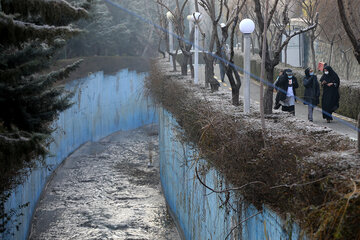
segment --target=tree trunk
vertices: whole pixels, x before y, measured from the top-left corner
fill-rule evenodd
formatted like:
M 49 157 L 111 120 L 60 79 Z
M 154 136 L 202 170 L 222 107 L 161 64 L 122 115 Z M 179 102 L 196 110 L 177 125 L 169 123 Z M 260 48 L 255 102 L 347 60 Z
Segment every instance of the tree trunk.
M 236 88 L 232 88 L 232 103 L 234 106 L 238 106 L 240 105 L 239 100 L 239 95 L 240 89 Z
M 188 55 L 187 57 L 184 53 L 183 55 L 183 58 L 181 64 L 181 73 L 184 77 L 185 76 L 187 75 L 187 71 L 188 67 L 187 69 L 188 63 Z
M 316 72 L 317 64 L 316 65 L 316 60 L 315 45 L 314 46 L 315 40 L 316 38 L 315 33 L 316 32 L 312 31 L 310 33 L 310 43 L 311 57 L 312 67 L 314 71 L 315 72 Z
M 150 42 L 147 42 L 147 43 L 144 49 L 143 50 L 143 51 L 141 55 L 143 57 L 144 57 L 147 51 L 150 46 Z M 152 39 L 153 34 L 154 30 L 154 28 L 151 28 L 151 33 L 150 31 L 149 39 Z
M 334 42 L 331 42 L 330 50 L 330 54 L 328 64 L 329 65 L 331 66 L 333 52 L 333 48 Z
M 358 123 L 357 127 L 358 135 L 358 151 L 360 154 L 360 114 L 359 112 L 358 119 Z
M 346 79 L 349 80 L 350 80 L 350 62 L 348 59 L 346 62 Z
M 240 77 L 237 72 L 233 67 L 229 65 L 226 70 L 226 74 L 229 80 L 231 86 L 232 92 L 232 104 L 235 106 L 239 106 L 240 104 L 239 99 L 239 95 L 241 84 Z M 234 75 L 235 73 L 235 77 L 236 79 L 234 79 Z M 236 80 L 236 82 L 234 81 Z
M 158 51 L 162 56 L 163 54 L 163 58 L 165 58 L 166 57 L 165 52 L 161 50 L 161 46 L 162 38 L 161 36 L 158 43 Z
M 264 95 L 264 113 L 267 114 L 272 114 L 273 96 L 273 88 L 272 84 L 271 85 L 267 85 Z M 268 68 L 266 69 L 267 81 L 270 83 L 273 83 L 274 73 L 274 68 L 270 68 L 269 70 Z
M 207 88 L 209 87 L 209 83 L 214 79 L 214 67 L 213 63 L 214 61 L 213 57 L 209 56 L 204 56 L 205 64 L 205 87 Z
M 252 55 L 255 55 L 255 42 L 252 36 L 251 38 L 251 43 L 252 47 L 251 45 Z
M 347 9 L 348 11 L 345 10 L 344 4 L 343 0 L 337 0 L 338 6 L 339 11 L 341 20 L 346 33 L 354 49 L 354 54 L 359 64 L 360 64 L 360 42 L 359 35 L 356 34 L 355 31 L 349 21 L 349 16 L 351 16 L 355 13 L 351 12 L 354 10 L 350 8 Z M 350 17 L 350 21 L 351 21 L 351 17 Z
M 317 67 L 316 60 L 316 56 L 314 44 L 314 40 L 311 40 L 310 47 L 311 47 L 312 59 L 312 66 L 315 74 Z
M 172 54 L 172 58 L 173 70 L 175 72 L 177 72 L 177 68 L 176 64 L 177 60 L 177 50 L 175 54 Z
M 194 79 L 194 67 L 192 57 L 193 56 L 189 57 L 189 65 L 191 73 L 191 78 Z

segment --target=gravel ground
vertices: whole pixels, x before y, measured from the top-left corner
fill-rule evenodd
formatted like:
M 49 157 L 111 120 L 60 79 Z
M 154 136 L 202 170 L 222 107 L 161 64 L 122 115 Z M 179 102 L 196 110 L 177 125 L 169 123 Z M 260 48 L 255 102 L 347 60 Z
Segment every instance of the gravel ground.
M 158 142 L 158 126 L 150 125 L 132 131 L 120 132 L 111 135 L 98 142 L 88 143 L 84 145 L 67 159 L 64 163 L 56 172 L 46 188 L 35 213 L 29 239 L 180 239 L 174 223 L 167 211 L 165 200 L 161 192 L 159 169 Z

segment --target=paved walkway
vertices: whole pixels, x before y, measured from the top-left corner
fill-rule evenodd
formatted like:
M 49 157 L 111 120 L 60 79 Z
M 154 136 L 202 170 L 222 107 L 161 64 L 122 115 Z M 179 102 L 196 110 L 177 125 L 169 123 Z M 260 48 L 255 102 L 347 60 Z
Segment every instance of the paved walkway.
M 347 136 L 355 141 L 357 138 L 357 131 L 350 126 L 356 126 L 356 121 L 336 114 L 333 115 L 336 117 L 333 122 L 327 123 L 322 117 L 322 113 L 320 108 L 316 108 L 314 112 L 313 119 L 314 117 L 314 123 L 321 126 L 327 127 L 335 131 L 340 134 Z M 257 81 L 253 80 L 251 82 L 251 91 L 250 96 L 252 101 L 259 104 L 260 92 L 260 85 Z M 296 103 L 295 110 L 296 108 L 296 117 L 300 119 L 307 120 L 307 116 L 308 112 L 307 106 L 302 103 Z M 221 88 L 227 91 L 231 91 L 230 84 L 226 76 L 225 77 L 225 83 L 221 83 Z M 199 78 L 203 79 L 205 78 L 204 69 L 204 65 L 200 66 Z M 215 67 L 215 77 L 220 80 L 220 72 L 217 64 Z M 244 88 L 241 86 L 240 93 L 242 97 Z M 274 94 L 274 100 L 276 95 Z M 243 77 L 242 80 L 242 85 L 243 83 Z

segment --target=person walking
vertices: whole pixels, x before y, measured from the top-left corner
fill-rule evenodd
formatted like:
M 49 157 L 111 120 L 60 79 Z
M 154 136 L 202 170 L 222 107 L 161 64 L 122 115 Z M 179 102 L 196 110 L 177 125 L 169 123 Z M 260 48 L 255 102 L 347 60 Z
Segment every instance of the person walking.
M 279 92 L 280 91 L 276 88 L 275 89 L 277 93 L 277 94 L 275 100 L 274 109 L 279 109 L 281 105 L 280 102 L 279 97 L 278 91 Z M 274 86 L 277 86 L 277 84 L 279 80 L 285 73 L 283 70 L 281 70 L 274 83 Z
M 298 88 L 298 84 L 297 80 L 295 76 L 293 76 L 293 73 L 291 69 L 286 69 L 283 74 L 279 79 L 276 84 L 276 87 L 280 88 L 279 89 L 279 90 L 276 97 L 276 102 L 282 106 L 282 111 L 285 111 L 295 115 L 295 102 L 296 90 L 294 89 Z M 279 107 L 277 108 L 281 107 L 278 105 L 273 108 Z
M 320 91 L 320 87 L 318 82 L 317 77 L 314 73 L 314 70 L 308 67 L 305 71 L 305 76 L 303 80 L 303 84 L 305 88 L 304 99 L 304 104 L 309 106 L 308 107 L 308 120 L 312 122 L 313 122 L 313 108 L 319 104 Z
M 320 80 L 321 84 L 323 88 L 322 102 L 322 106 L 323 118 L 326 119 L 329 124 L 333 119 L 332 114 L 335 110 L 339 108 L 339 102 L 340 96 L 339 92 L 340 80 L 338 76 L 334 70 L 329 66 L 324 67 L 324 73 Z

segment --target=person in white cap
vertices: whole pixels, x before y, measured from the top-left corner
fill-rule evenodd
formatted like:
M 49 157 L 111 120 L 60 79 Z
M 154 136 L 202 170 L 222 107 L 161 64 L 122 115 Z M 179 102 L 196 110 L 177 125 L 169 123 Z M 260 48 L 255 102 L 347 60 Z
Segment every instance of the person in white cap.
M 291 69 L 286 69 L 283 74 L 279 79 L 275 86 L 279 88 L 276 98 L 276 104 L 275 109 L 279 108 L 280 104 L 282 107 L 282 111 L 285 111 L 295 115 L 295 99 L 296 93 L 295 89 L 299 87 L 297 80 L 295 76 L 293 76 L 293 73 Z

